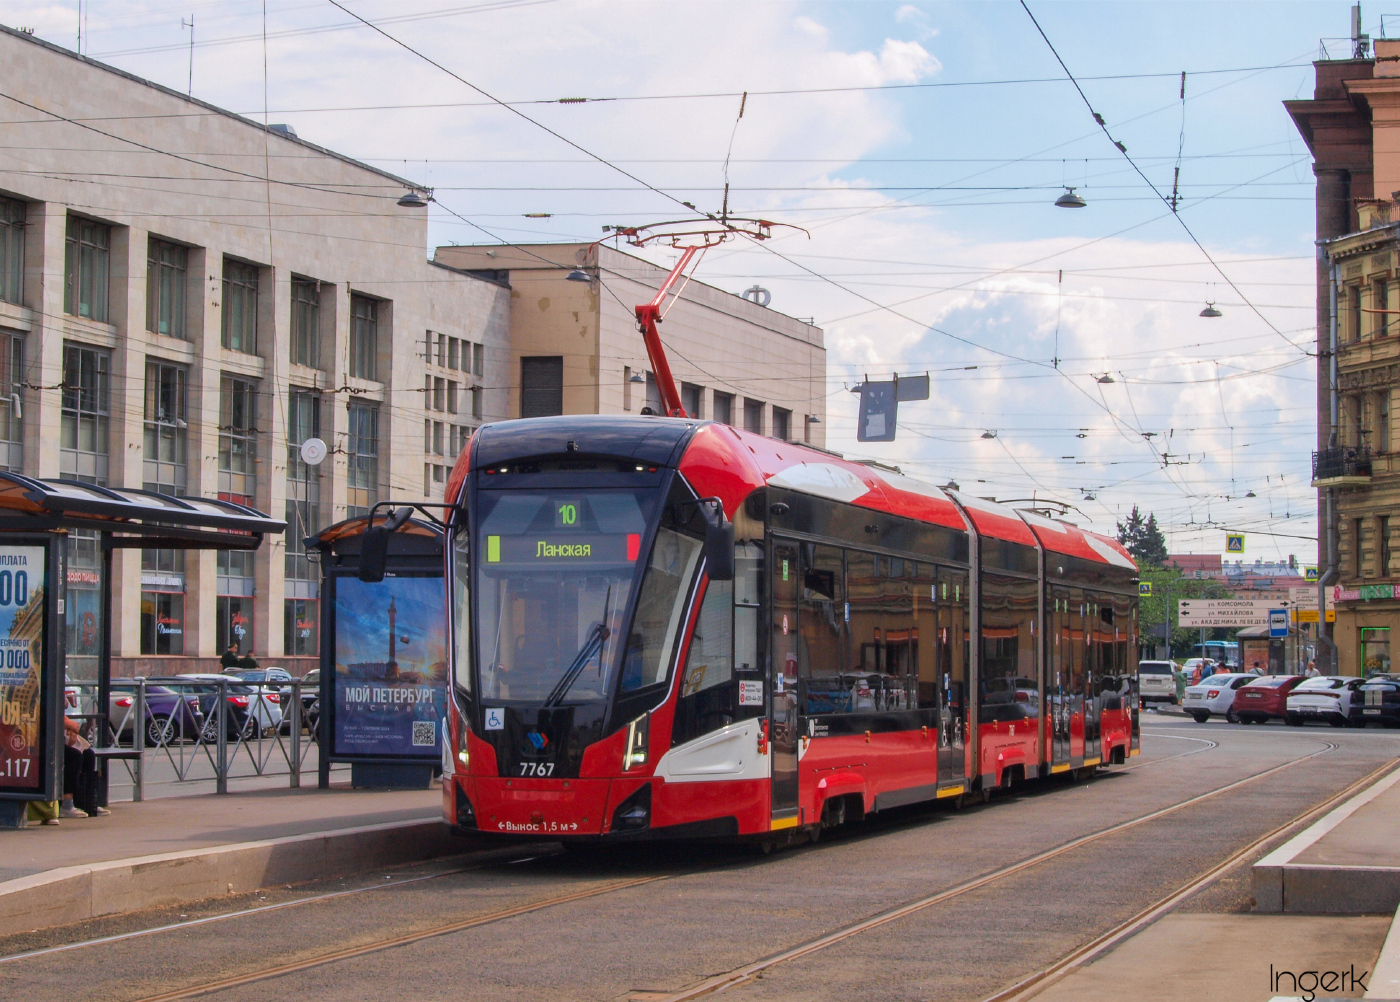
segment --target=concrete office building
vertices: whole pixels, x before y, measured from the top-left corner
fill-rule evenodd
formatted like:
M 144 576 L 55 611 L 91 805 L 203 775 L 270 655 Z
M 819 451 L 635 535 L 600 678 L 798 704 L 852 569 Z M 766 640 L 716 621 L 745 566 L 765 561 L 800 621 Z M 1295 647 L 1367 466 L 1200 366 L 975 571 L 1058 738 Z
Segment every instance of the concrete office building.
M 505 282 L 511 287 L 509 413 L 514 416 L 580 413 L 662 413 L 660 398 L 632 308 L 653 298 L 668 270 L 604 244 L 579 244 L 438 247 L 435 261 Z M 694 416 L 720 421 L 777 438 L 825 446 L 826 357 L 822 329 L 692 279 L 659 328 L 686 412 Z
M 302 536 L 390 497 L 440 496 L 448 469 L 473 426 L 510 415 L 509 292 L 502 283 L 426 260 L 427 210 L 397 205 L 409 182 L 300 140 L 287 128 L 259 124 L 10 29 L 0 29 L 0 300 L 0 467 L 34 476 L 237 500 L 289 520 L 288 532 L 253 554 L 118 550 L 114 561 L 113 664 L 116 675 L 208 669 L 227 642 L 299 673 L 315 665 L 319 567 L 305 555 Z M 101 629 L 95 539 L 79 539 L 69 574 L 69 669 L 77 677 L 93 670 Z M 332 450 L 319 468 L 301 462 L 299 444 L 315 436 Z

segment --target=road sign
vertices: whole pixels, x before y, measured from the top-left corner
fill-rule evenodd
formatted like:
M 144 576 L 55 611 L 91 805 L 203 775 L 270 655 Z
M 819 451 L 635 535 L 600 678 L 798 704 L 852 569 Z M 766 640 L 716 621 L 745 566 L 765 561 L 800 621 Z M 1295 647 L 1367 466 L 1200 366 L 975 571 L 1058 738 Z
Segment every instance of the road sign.
M 1226 539 L 1226 550 L 1227 554 L 1244 554 L 1245 550 L 1245 538 L 1244 534 L 1227 534 Z
M 1268 625 L 1271 610 L 1279 608 L 1291 609 L 1293 604 L 1290 600 L 1272 599 L 1180 599 L 1178 603 L 1178 625 L 1182 627 L 1232 628 Z
M 1268 615 L 1268 619 L 1271 638 L 1286 638 L 1289 632 L 1288 611 L 1284 609 L 1270 609 Z
M 1153 594 L 1153 584 L 1149 581 L 1143 581 L 1139 583 L 1139 593 L 1140 597 L 1151 597 Z
M 1311 609 L 1296 609 L 1293 614 L 1294 616 L 1294 621 L 1300 624 L 1314 624 L 1318 622 L 1319 616 L 1317 608 Z M 1331 623 L 1335 622 L 1336 616 L 1336 611 L 1332 608 L 1328 608 L 1326 615 L 1326 621 Z
M 1316 583 L 1319 579 L 1319 571 L 1317 566 L 1304 566 L 1304 576 L 1306 581 L 1312 582 Z

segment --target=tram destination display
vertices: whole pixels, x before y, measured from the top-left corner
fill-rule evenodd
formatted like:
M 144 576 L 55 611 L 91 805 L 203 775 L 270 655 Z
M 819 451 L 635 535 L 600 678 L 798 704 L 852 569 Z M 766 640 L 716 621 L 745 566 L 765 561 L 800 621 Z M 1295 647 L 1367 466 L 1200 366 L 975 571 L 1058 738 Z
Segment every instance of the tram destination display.
M 445 596 L 441 577 L 388 576 L 378 583 L 365 583 L 350 577 L 339 577 L 335 584 L 334 754 L 351 756 L 438 759 L 442 724 L 446 714 L 447 652 Z
M 0 545 L 0 791 L 37 792 L 43 783 L 43 760 L 41 699 L 43 658 L 46 550 L 42 545 Z

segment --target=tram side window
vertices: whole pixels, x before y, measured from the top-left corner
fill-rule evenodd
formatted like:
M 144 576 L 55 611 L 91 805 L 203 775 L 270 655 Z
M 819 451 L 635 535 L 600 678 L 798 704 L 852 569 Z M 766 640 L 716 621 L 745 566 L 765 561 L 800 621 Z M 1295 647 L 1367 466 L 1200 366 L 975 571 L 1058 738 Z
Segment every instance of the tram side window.
M 1038 601 L 1036 581 L 985 571 L 982 578 L 982 666 L 980 686 L 979 718 L 982 723 L 1020 720 L 1039 716 L 1036 656 L 1032 625 L 1037 614 Z
M 733 663 L 737 673 L 761 672 L 759 645 L 760 592 L 763 566 L 763 546 L 759 541 L 736 542 L 735 553 L 735 575 L 732 583 L 734 604 L 734 646 Z
M 733 642 L 731 612 L 734 607 L 734 590 L 732 582 L 710 581 L 696 621 L 686 660 L 672 733 L 672 746 L 678 745 L 733 723 L 736 717 L 737 689 L 731 661 Z
M 809 715 L 848 712 L 853 710 L 851 680 L 843 673 L 847 628 L 845 619 L 846 595 L 842 549 L 814 544 L 802 544 L 802 576 L 799 615 L 799 658 L 805 691 L 804 712 Z

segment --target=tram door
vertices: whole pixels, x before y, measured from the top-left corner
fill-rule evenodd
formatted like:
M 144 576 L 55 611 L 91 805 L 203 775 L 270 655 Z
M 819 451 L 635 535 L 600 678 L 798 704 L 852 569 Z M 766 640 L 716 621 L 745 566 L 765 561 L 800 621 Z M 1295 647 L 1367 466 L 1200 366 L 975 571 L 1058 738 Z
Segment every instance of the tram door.
M 1086 608 L 1084 593 L 1077 588 L 1066 591 L 1065 664 L 1065 694 L 1067 706 L 1070 756 L 1072 760 L 1082 758 L 1085 753 L 1085 695 L 1087 683 L 1085 665 L 1086 654 L 1085 619 Z
M 1068 592 L 1062 589 L 1053 589 L 1050 596 L 1049 663 L 1046 682 L 1047 700 L 1050 706 L 1048 726 L 1050 730 L 1049 759 L 1051 767 L 1068 766 L 1070 762 L 1070 704 L 1068 684 L 1072 643 L 1070 631 L 1070 601 Z
M 801 582 L 801 573 L 797 544 L 775 540 L 769 565 L 771 572 L 772 617 L 769 668 L 769 705 L 768 721 L 771 762 L 771 801 L 773 822 L 784 822 L 780 827 L 797 822 L 798 778 L 797 727 L 798 640 L 798 604 Z
M 938 619 L 937 642 L 938 701 L 939 711 L 938 784 L 942 786 L 961 784 L 967 774 L 966 739 L 968 706 L 967 697 L 967 625 L 968 593 L 966 573 L 940 567 L 936 582 Z
M 1086 595 L 1084 626 L 1085 640 L 1085 667 L 1086 685 L 1084 695 L 1084 756 L 1086 760 L 1102 757 L 1101 733 L 1102 693 L 1111 671 L 1111 627 L 1106 630 L 1105 616 L 1112 617 L 1112 606 L 1101 603 L 1102 596 Z

